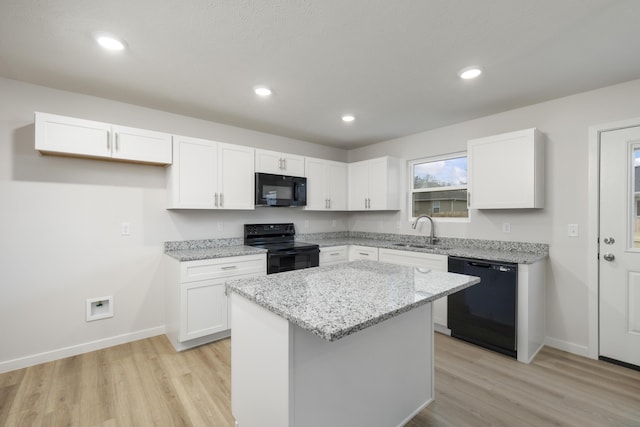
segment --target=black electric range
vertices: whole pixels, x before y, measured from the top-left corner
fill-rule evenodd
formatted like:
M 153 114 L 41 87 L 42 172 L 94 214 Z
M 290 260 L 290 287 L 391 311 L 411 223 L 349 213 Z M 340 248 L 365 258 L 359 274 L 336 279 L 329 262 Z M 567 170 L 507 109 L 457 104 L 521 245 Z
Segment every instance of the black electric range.
M 267 249 L 267 274 L 270 274 L 318 266 L 320 249 L 318 245 L 298 242 L 295 242 L 295 228 L 293 223 L 281 223 L 277 224 L 244 224 L 244 243 L 245 245 Z

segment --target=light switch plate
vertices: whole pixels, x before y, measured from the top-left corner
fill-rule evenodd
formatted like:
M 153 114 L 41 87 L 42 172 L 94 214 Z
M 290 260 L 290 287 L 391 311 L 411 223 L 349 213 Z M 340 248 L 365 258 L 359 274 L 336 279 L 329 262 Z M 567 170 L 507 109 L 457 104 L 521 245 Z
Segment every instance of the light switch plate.
M 122 222 L 124 223 L 121 223 L 121 236 L 130 236 L 131 232 L 131 230 L 130 223 L 126 222 Z
M 511 229 L 510 223 L 506 223 L 506 222 L 502 224 L 502 229 L 503 233 L 510 233 Z

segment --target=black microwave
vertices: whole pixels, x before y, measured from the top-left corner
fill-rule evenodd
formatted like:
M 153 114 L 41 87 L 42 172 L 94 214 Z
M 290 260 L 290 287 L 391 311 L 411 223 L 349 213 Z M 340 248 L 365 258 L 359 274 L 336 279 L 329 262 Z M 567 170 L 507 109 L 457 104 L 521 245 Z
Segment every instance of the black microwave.
M 307 179 L 304 177 L 300 177 L 261 173 L 255 173 L 255 206 L 289 207 L 306 206 L 307 193 Z

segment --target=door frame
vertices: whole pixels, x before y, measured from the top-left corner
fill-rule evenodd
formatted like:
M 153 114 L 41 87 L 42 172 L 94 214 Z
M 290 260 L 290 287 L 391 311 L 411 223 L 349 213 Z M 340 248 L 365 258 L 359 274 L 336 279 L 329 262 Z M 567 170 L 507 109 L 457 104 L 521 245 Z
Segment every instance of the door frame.
M 600 139 L 603 132 L 640 126 L 640 117 L 592 126 L 589 127 L 588 144 L 588 183 L 587 206 L 587 274 L 588 308 L 588 356 L 593 359 L 597 359 L 599 355 L 599 276 L 598 244 L 599 228 L 599 206 L 600 194 L 599 190 L 600 172 Z

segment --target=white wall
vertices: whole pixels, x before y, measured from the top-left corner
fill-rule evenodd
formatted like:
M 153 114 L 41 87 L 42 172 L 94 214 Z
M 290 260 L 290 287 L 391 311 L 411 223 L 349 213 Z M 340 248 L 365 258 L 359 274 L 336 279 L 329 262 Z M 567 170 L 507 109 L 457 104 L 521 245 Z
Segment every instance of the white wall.
M 162 333 L 164 325 L 161 263 L 164 241 L 242 236 L 242 225 L 249 222 L 292 221 L 300 232 L 342 231 L 347 229 L 347 213 L 309 213 L 296 209 L 258 209 L 254 211 L 166 211 L 165 171 L 164 167 L 39 155 L 34 149 L 33 112 L 41 111 L 299 154 L 346 162 L 347 151 L 185 117 L 103 99 L 8 80 L 0 78 L 0 344 L 0 372 L 28 364 L 135 338 Z M 114 318 L 85 323 L 85 299 L 109 295 L 114 297 Z M 131 222 L 132 236 L 120 237 L 120 222 Z M 309 220 L 309 228 L 304 229 L 304 220 Z M 218 231 L 218 222 L 223 223 L 223 231 Z M 335 218 L 337 227 L 330 226 Z
M 588 127 L 596 124 L 612 122 L 629 118 L 640 117 L 640 79 L 617 85 L 474 120 L 369 146 L 348 152 L 350 162 L 387 155 L 395 156 L 406 160 L 466 150 L 466 140 L 533 127 L 539 128 L 546 136 L 546 208 L 542 210 L 520 210 L 472 211 L 470 223 L 436 223 L 437 234 L 443 236 L 536 242 L 550 244 L 550 259 L 547 277 L 547 343 L 580 354 L 587 355 L 588 346 L 587 325 L 587 243 L 585 233 L 587 229 Z M 395 232 L 399 221 L 401 233 L 410 234 L 416 233 L 409 226 L 407 208 L 398 213 L 359 213 L 350 217 L 349 229 L 353 231 L 376 231 Z M 578 238 L 567 237 L 568 223 L 579 224 L 581 234 Z M 501 231 L 502 222 L 511 223 L 511 232 L 507 234 Z M 409 185 L 407 176 L 403 184 Z

